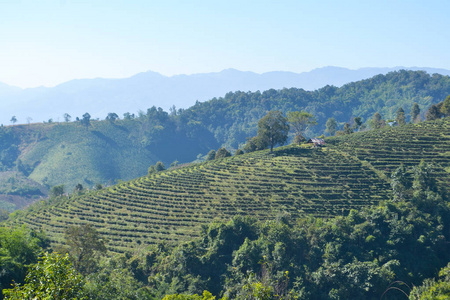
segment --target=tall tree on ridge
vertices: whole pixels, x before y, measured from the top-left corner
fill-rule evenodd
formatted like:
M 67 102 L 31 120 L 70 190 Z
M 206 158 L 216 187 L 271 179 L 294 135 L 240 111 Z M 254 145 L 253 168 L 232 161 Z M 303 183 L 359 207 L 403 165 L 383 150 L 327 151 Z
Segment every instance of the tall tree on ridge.
M 304 133 L 306 129 L 307 129 L 311 126 L 317 125 L 317 123 L 313 115 L 309 113 L 302 110 L 301 112 L 297 111 L 289 112 L 287 114 L 287 119 L 290 124 L 291 128 L 293 128 L 295 135 L 295 142 L 298 143 L 302 140 L 306 138 L 304 138 Z
M 415 102 L 412 107 L 411 110 L 411 123 L 416 123 L 420 122 L 420 109 L 419 105 Z
M 332 117 L 328 119 L 326 123 L 326 130 L 324 130 L 332 136 L 335 135 L 337 126 L 337 124 L 336 120 Z
M 280 111 L 269 111 L 266 116 L 260 119 L 258 123 L 258 128 L 257 137 L 266 145 L 270 146 L 271 152 L 273 152 L 273 147 L 278 144 L 283 145 L 287 140 L 289 130 L 289 126 L 286 119 Z
M 396 115 L 396 119 L 397 123 L 399 126 L 407 124 L 406 123 L 405 113 L 402 107 L 401 107 L 397 110 Z

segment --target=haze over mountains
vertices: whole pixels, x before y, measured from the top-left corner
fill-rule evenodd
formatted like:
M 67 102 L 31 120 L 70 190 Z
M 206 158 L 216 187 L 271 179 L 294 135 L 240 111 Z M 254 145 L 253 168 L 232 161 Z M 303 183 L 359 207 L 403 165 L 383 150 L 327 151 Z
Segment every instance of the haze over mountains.
M 197 101 L 205 101 L 215 97 L 220 97 L 231 91 L 251 91 L 288 88 L 294 87 L 312 90 L 328 85 L 341 86 L 350 82 L 369 78 L 375 75 L 402 69 L 415 70 L 423 70 L 431 74 L 438 73 L 444 75 L 450 75 L 450 70 L 431 68 L 406 67 L 383 68 L 365 68 L 354 70 L 337 67 L 325 67 L 302 73 L 296 73 L 279 71 L 260 74 L 229 69 L 220 72 L 188 75 L 177 75 L 169 77 L 151 71 L 140 73 L 128 78 L 120 79 L 105 79 L 101 78 L 73 80 L 51 88 L 43 87 L 23 89 L 0 83 L 0 124 L 10 124 L 11 116 L 16 116 L 17 123 L 40 122 L 49 120 L 62 121 L 65 113 L 71 114 L 72 118 L 81 117 L 85 112 L 89 112 L 92 118 L 104 119 L 109 112 L 116 112 L 120 117 L 126 112 L 135 113 L 153 106 L 160 107 L 167 111 L 174 105 L 178 108 L 187 108 L 193 105 Z

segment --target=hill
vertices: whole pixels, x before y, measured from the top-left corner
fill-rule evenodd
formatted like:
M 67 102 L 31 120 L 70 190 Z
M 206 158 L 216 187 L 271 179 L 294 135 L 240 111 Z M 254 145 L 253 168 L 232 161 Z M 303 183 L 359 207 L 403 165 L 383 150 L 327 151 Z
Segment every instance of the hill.
M 129 180 L 146 174 L 149 166 L 159 160 L 169 163 L 176 159 L 183 161 L 190 161 L 200 152 L 207 152 L 211 146 L 217 146 L 211 134 L 194 124 L 188 125 L 182 123 L 178 126 L 173 122 L 164 120 L 164 127 L 160 125 L 160 120 L 167 119 L 169 115 L 161 110 L 151 109 L 140 118 L 113 121 L 90 121 L 87 127 L 80 122 L 73 122 L 19 125 L 11 127 L 0 127 L 0 176 L 0 184 L 2 179 L 9 180 L 7 174 L 14 172 L 30 181 L 48 188 L 57 185 L 64 184 L 66 192 L 71 193 L 76 185 L 80 184 L 87 188 L 92 188 L 97 184 L 110 185 L 116 183 L 118 179 Z M 30 193 L 22 193 L 31 197 L 27 202 L 34 199 Z M 183 151 L 178 150 L 177 145 L 183 145 Z M 44 190 L 42 196 L 47 195 Z
M 0 124 L 9 124 L 12 116 L 16 116 L 19 123 L 26 124 L 29 117 L 35 122 L 46 121 L 50 119 L 57 121 L 63 121 L 63 114 L 68 113 L 74 117 L 80 117 L 87 111 L 95 118 L 104 118 L 109 112 L 114 112 L 121 116 L 127 112 L 135 113 L 139 110 L 144 110 L 152 106 L 161 107 L 167 111 L 174 105 L 179 108 L 187 108 L 194 105 L 196 101 L 206 101 L 210 99 L 230 92 L 243 91 L 262 91 L 270 89 L 295 88 L 300 88 L 311 91 L 328 85 L 341 86 L 347 83 L 369 78 L 378 74 L 384 74 L 401 69 L 422 70 L 432 74 L 450 75 L 450 70 L 427 68 L 406 68 L 402 67 L 388 68 L 365 68 L 356 70 L 334 67 L 326 67 L 298 74 L 290 72 L 271 72 L 260 74 L 229 69 L 220 72 L 188 75 L 165 76 L 151 71 L 137 74 L 129 78 L 117 79 L 107 79 L 103 78 L 71 80 L 54 87 L 43 87 L 24 89 L 9 86 L 0 83 Z
M 256 134 L 258 120 L 264 116 L 268 110 L 295 111 L 305 110 L 314 114 L 319 124 L 307 132 L 307 136 L 322 135 L 327 118 L 334 117 L 340 126 L 358 116 L 365 121 L 370 120 L 374 112 L 380 112 L 385 119 L 393 119 L 399 106 L 404 108 L 407 119 L 413 102 L 418 102 L 423 114 L 429 106 L 442 101 L 450 92 L 450 77 L 410 71 L 399 71 L 348 84 L 340 88 L 329 86 L 310 92 L 300 89 L 269 90 L 264 92 L 242 92 L 228 93 L 222 98 L 214 98 L 209 101 L 198 103 L 188 109 L 171 110 L 170 114 L 159 108 L 153 107 L 136 115 L 126 113 L 122 119 L 112 113 L 108 120 L 100 121 L 91 119 L 85 127 L 83 121 L 34 123 L 0 128 L 0 172 L 15 172 L 39 186 L 40 194 L 24 192 L 18 196 L 5 198 L 2 207 L 10 209 L 19 208 L 46 194 L 45 190 L 57 185 L 64 184 L 67 192 L 72 192 L 77 183 L 91 189 L 97 183 L 109 185 L 121 180 L 127 180 L 145 175 L 149 166 L 161 160 L 167 167 L 176 160 L 185 163 L 203 157 L 209 150 L 224 146 L 231 150 L 242 147 L 247 138 Z M 7 186 L 11 176 L 0 176 L 0 185 Z M 0 191 L 4 196 L 11 191 L 7 188 Z
M 269 110 L 279 110 L 283 112 L 304 110 L 314 115 L 319 125 L 306 132 L 307 136 L 317 136 L 324 133 L 326 121 L 333 116 L 338 123 L 338 128 L 342 128 L 346 122 L 352 123 L 354 117 L 361 117 L 363 122 L 368 122 L 376 112 L 380 113 L 385 120 L 394 119 L 396 111 L 402 106 L 409 121 L 412 104 L 418 102 L 423 120 L 426 111 L 431 105 L 441 102 L 450 94 L 450 76 L 430 75 L 422 71 L 408 71 L 403 70 L 385 75 L 378 75 L 368 79 L 347 84 L 339 88 L 332 86 L 326 86 L 313 92 L 295 88 L 278 90 L 273 89 L 262 92 L 243 92 L 227 93 L 225 97 L 215 98 L 203 103 L 198 103 L 185 111 L 183 116 L 205 125 L 214 135 L 219 143 L 236 149 L 245 138 L 256 135 L 257 123 Z
M 448 118 L 437 121 L 361 133 L 330 139 L 327 148 L 315 149 L 305 146 L 292 146 L 280 147 L 271 154 L 266 150 L 161 172 L 80 196 L 75 196 L 51 203 L 41 203 L 21 212 L 14 213 L 11 222 L 44 229 L 55 243 L 61 242 L 63 230 L 71 225 L 92 223 L 109 241 L 110 251 L 121 252 L 140 247 L 160 241 L 182 241 L 198 235 L 200 226 L 208 224 L 213 220 L 226 220 L 235 215 L 251 215 L 263 219 L 273 219 L 282 214 L 297 216 L 315 215 L 325 217 L 344 214 L 350 209 L 370 205 L 389 198 L 389 173 L 401 163 L 414 166 L 422 159 L 433 164 L 440 187 L 450 192 L 450 171 L 450 121 Z

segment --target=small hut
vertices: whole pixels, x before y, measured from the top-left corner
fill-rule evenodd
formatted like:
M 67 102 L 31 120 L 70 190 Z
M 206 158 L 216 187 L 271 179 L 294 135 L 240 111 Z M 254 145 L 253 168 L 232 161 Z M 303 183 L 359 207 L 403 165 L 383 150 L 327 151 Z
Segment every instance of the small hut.
M 320 147 L 325 146 L 325 141 L 323 139 L 317 138 L 312 138 L 308 140 L 307 143 L 312 143 L 314 147 Z

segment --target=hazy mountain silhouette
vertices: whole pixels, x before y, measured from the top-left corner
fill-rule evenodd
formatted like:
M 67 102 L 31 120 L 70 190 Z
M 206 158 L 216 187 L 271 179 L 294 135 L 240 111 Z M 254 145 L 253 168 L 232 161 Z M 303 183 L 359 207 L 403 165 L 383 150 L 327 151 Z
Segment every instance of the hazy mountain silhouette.
M 63 113 L 69 113 L 73 120 L 88 111 L 93 118 L 104 119 L 109 112 L 115 112 L 121 117 L 124 112 L 137 113 L 139 109 L 144 111 L 151 106 L 161 107 L 167 111 L 173 104 L 178 108 L 187 108 L 199 101 L 205 101 L 215 97 L 220 97 L 231 91 L 251 91 L 297 87 L 307 90 L 314 90 L 327 85 L 341 86 L 347 83 L 368 78 L 378 74 L 383 74 L 400 69 L 417 70 L 423 70 L 431 74 L 436 73 L 444 75 L 450 75 L 450 70 L 418 67 L 407 68 L 403 67 L 385 68 L 365 68 L 354 70 L 337 67 L 325 67 L 302 73 L 297 73 L 278 71 L 260 74 L 229 69 L 214 73 L 207 73 L 188 75 L 177 75 L 169 77 L 151 71 L 140 73 L 128 78 L 120 79 L 84 79 L 74 80 L 49 88 L 44 87 L 23 89 L 0 83 L 0 124 L 9 124 L 12 116 L 16 116 L 18 123 L 26 123 L 28 117 L 33 122 L 47 121 L 51 118 L 55 121 L 63 121 Z

